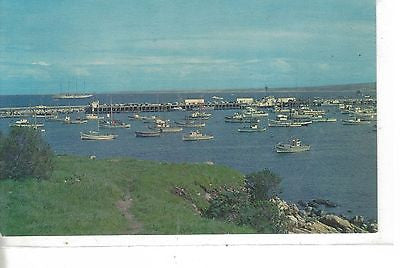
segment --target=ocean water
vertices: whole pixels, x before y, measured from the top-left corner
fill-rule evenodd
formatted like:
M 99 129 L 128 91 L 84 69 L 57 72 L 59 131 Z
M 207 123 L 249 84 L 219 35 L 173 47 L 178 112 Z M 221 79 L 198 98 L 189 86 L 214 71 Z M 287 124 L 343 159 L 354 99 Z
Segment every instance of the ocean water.
M 225 165 L 247 173 L 267 168 L 282 177 L 281 195 L 284 199 L 295 202 L 320 198 L 328 199 L 338 204 L 336 208 L 326 210 L 349 216 L 362 215 L 370 219 L 377 219 L 377 145 L 376 132 L 372 130 L 374 123 L 356 126 L 344 126 L 340 121 L 347 116 L 342 114 L 333 106 L 324 106 L 328 117 L 338 118 L 336 123 L 314 123 L 306 127 L 296 128 L 268 128 L 266 132 L 254 133 L 240 133 L 236 130 L 241 124 L 224 123 L 224 116 L 234 114 L 234 110 L 207 111 L 213 114 L 206 124 L 203 132 L 213 134 L 215 139 L 210 141 L 190 142 L 181 141 L 183 133 L 168 133 L 156 138 L 141 138 L 135 137 L 134 131 L 147 129 L 147 125 L 140 121 L 128 120 L 128 113 L 114 114 L 114 118 L 131 123 L 131 128 L 112 130 L 120 136 L 114 141 L 80 141 L 80 132 L 98 128 L 95 120 L 83 125 L 65 125 L 59 122 L 45 122 L 45 131 L 43 135 L 57 154 L 68 154 L 88 156 L 93 155 L 102 158 L 126 156 L 142 159 L 172 162 L 200 162 L 211 161 L 216 164 Z M 104 103 L 139 103 L 143 102 L 154 103 L 163 103 L 180 101 L 187 98 L 204 98 L 208 100 L 214 95 L 222 96 L 226 100 L 233 100 L 237 97 L 249 97 L 260 98 L 266 94 L 262 92 L 228 93 L 164 93 L 142 94 L 104 94 L 94 96 Z M 53 100 L 49 95 L 36 95 L 34 96 L 0 96 L 0 107 L 47 105 L 72 105 L 87 104 L 89 100 Z M 355 92 L 337 91 L 310 91 L 308 92 L 270 92 L 275 96 L 293 96 L 304 99 L 308 98 L 355 97 Z M 278 154 L 273 149 L 277 143 L 286 141 L 291 137 L 299 137 L 304 143 L 312 145 L 311 151 L 295 154 Z M 159 113 L 161 117 L 173 121 L 183 119 L 187 112 L 174 111 Z M 0 119 L 0 130 L 4 132 L 8 131 L 8 124 L 16 119 Z M 268 111 L 270 119 L 276 117 L 272 111 Z M 262 124 L 266 125 L 268 119 L 262 119 Z M 144 115 L 152 115 L 155 113 L 144 113 Z M 185 134 L 190 129 L 184 129 Z

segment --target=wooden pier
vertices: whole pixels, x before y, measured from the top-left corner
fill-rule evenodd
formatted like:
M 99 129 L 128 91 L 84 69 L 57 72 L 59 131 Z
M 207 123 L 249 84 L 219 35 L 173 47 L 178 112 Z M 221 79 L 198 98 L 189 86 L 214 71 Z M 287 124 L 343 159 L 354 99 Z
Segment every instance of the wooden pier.
M 89 106 L 85 108 L 85 113 L 110 113 L 112 108 L 112 113 L 135 112 L 162 112 L 179 111 L 181 110 L 190 111 L 203 109 L 208 110 L 221 110 L 242 109 L 249 106 L 235 102 L 229 102 L 225 103 L 217 103 L 195 104 L 187 104 L 183 103 L 179 104 L 170 104 L 172 103 L 164 104 L 140 104 L 136 103 L 126 104 L 109 104 L 104 104 L 94 107 Z
M 302 100 L 298 99 L 284 103 L 276 103 L 270 106 L 262 104 L 262 100 L 256 100 L 252 103 L 228 102 L 223 101 L 219 102 L 191 103 L 181 102 L 183 103 L 139 103 L 107 104 L 99 104 L 97 101 L 87 105 L 67 106 L 43 106 L 43 105 L 28 107 L 16 107 L 0 108 L 0 118 L 36 115 L 43 115 L 63 113 L 84 112 L 89 114 L 92 113 L 94 114 L 115 113 L 156 112 L 185 111 L 202 110 L 226 110 L 243 109 L 247 107 L 270 108 L 277 106 L 283 108 L 298 108 L 302 106 L 321 106 L 322 102 L 311 99 Z M 376 100 L 342 99 L 339 103 L 358 105 L 376 105 Z

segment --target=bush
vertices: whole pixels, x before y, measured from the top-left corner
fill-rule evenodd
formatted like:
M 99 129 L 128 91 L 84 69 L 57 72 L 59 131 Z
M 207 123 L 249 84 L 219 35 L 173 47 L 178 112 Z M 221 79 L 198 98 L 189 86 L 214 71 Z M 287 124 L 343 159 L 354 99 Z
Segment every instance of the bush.
M 263 171 L 252 173 L 245 177 L 245 186 L 253 201 L 267 200 L 271 198 L 277 194 L 278 188 L 281 181 L 281 178 L 269 170 L 265 168 Z
M 53 153 L 49 146 L 42 138 L 39 132 L 33 129 L 27 128 L 12 128 L 8 136 L 4 137 L 0 137 L 0 178 L 4 179 L 5 178 L 19 179 L 27 177 L 33 177 L 43 179 L 49 178 L 53 169 Z
M 224 189 L 215 198 L 211 200 L 210 205 L 203 214 L 203 216 L 210 218 L 222 220 L 226 222 L 233 223 L 239 225 L 245 225 L 253 227 L 258 233 L 282 233 L 286 232 L 286 228 L 284 228 L 284 219 L 281 215 L 276 205 L 272 202 L 268 200 L 254 200 L 251 195 L 242 189 Z

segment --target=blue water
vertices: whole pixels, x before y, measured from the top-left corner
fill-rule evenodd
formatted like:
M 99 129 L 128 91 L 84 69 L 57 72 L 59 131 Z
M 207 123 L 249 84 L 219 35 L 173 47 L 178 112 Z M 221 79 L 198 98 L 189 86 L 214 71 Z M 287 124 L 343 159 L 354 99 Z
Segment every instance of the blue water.
M 338 112 L 336 107 L 326 105 L 325 110 L 329 110 L 328 117 L 335 117 L 339 121 L 335 123 L 315 123 L 307 127 L 295 128 L 269 128 L 267 132 L 255 133 L 239 133 L 236 129 L 242 125 L 225 123 L 224 116 L 231 114 L 235 111 L 209 111 L 214 115 L 206 123 L 204 132 L 213 134 L 216 138 L 210 141 L 196 142 L 182 142 L 182 133 L 170 133 L 158 138 L 136 138 L 133 131 L 146 129 L 148 125 L 138 121 L 130 121 L 132 129 L 119 129 L 112 131 L 120 135 L 117 139 L 112 141 L 81 141 L 79 133 L 83 131 L 97 129 L 95 121 L 82 125 L 67 125 L 57 122 L 45 122 L 45 131 L 43 136 L 57 153 L 103 157 L 128 156 L 143 159 L 173 162 L 203 162 L 208 161 L 232 167 L 245 173 L 268 168 L 283 178 L 281 185 L 283 198 L 294 202 L 319 198 L 329 199 L 339 205 L 330 211 L 344 214 L 350 217 L 354 215 L 362 215 L 372 219 L 377 219 L 377 157 L 376 134 L 373 130 L 373 124 L 354 126 L 341 125 L 340 120 L 346 117 Z M 103 102 L 123 103 L 136 102 L 162 103 L 180 101 L 186 98 L 195 98 L 199 97 L 207 99 L 214 95 L 222 96 L 227 100 L 233 100 L 237 97 L 262 97 L 265 93 L 187 93 L 131 94 L 97 95 L 96 98 Z M 87 104 L 88 100 L 57 101 L 48 96 L 34 95 L 36 96 L 0 96 L 0 107 L 42 105 L 70 105 Z M 277 154 L 273 149 L 278 142 L 286 141 L 294 135 L 313 147 L 311 151 L 297 154 Z M 303 98 L 355 97 L 353 92 L 271 92 L 275 96 L 292 96 Z M 158 113 L 162 117 L 172 121 L 182 119 L 186 113 L 177 111 Z M 14 119 L 1 119 L 0 130 L 7 131 L 8 125 Z M 113 114 L 115 118 L 128 122 L 128 113 Z M 274 117 L 273 112 L 269 111 L 270 117 Z M 263 118 L 263 125 L 268 122 Z

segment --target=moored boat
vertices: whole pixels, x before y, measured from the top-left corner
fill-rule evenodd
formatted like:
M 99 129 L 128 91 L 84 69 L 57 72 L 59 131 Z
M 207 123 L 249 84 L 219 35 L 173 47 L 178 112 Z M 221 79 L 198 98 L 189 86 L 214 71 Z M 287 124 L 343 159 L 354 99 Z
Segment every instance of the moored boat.
M 161 133 L 160 131 L 135 131 L 136 137 L 158 137 L 162 134 Z
M 148 126 L 149 129 L 153 129 L 164 133 L 174 133 L 182 131 L 184 129 L 181 127 L 175 127 L 171 126 L 168 122 L 169 120 L 165 121 L 160 121 L 151 126 Z
M 185 117 L 186 120 L 206 120 L 210 118 L 212 114 L 203 112 L 197 112 L 199 111 L 195 112 Z
M 260 122 L 260 120 L 254 117 L 248 116 L 246 116 L 242 114 L 238 113 L 235 113 L 231 116 L 225 116 L 225 122 L 230 123 L 256 123 Z
M 312 122 L 317 122 L 315 123 L 322 122 L 335 122 L 338 120 L 335 118 L 330 118 L 320 117 L 316 117 L 318 118 L 314 118 L 313 117 Z
M 367 121 L 363 121 L 359 118 L 349 118 L 351 119 L 346 119 L 342 120 L 342 124 L 345 125 L 355 125 L 368 124 L 371 122 Z
M 309 151 L 311 147 L 310 145 L 302 144 L 300 140 L 296 138 L 292 138 L 289 142 L 288 144 L 279 143 L 275 146 L 276 152 L 281 153 L 293 153 L 300 152 Z
M 119 136 L 118 135 L 112 134 L 103 134 L 99 132 L 95 131 L 90 131 L 86 133 L 81 132 L 80 134 L 81 136 L 81 140 L 112 140 Z
M 119 120 L 111 120 L 109 121 L 103 121 L 99 123 L 101 128 L 130 128 L 131 126 L 131 125 L 126 123 Z
M 270 120 L 268 124 L 269 127 L 300 127 L 304 126 L 302 124 L 298 122 L 284 121 Z
M 214 138 L 215 137 L 211 135 L 207 135 L 202 133 L 198 131 L 193 131 L 183 136 L 183 141 L 194 141 L 205 140 L 209 140 Z
M 9 124 L 10 127 L 27 127 L 35 129 L 39 128 L 44 126 L 44 124 L 40 123 L 31 123 L 26 119 L 20 119 L 13 123 Z
M 97 120 L 104 119 L 104 117 L 102 117 L 96 114 L 86 114 L 85 118 L 88 120 Z
M 267 115 L 269 114 L 264 111 L 260 111 L 256 109 L 251 107 L 247 107 L 245 111 L 243 112 L 243 116 L 248 117 L 264 117 L 269 116 Z
M 89 121 L 80 118 L 72 119 L 68 116 L 62 121 L 66 124 L 84 124 L 88 122 Z
M 238 132 L 262 132 L 266 131 L 266 130 L 265 126 L 264 128 L 258 126 L 258 124 L 254 124 L 254 123 L 250 125 L 251 126 L 240 128 L 238 130 Z
M 183 120 L 185 121 L 175 121 L 176 125 L 187 128 L 196 128 L 205 127 L 205 123 L 201 122 L 197 122 L 188 120 Z

